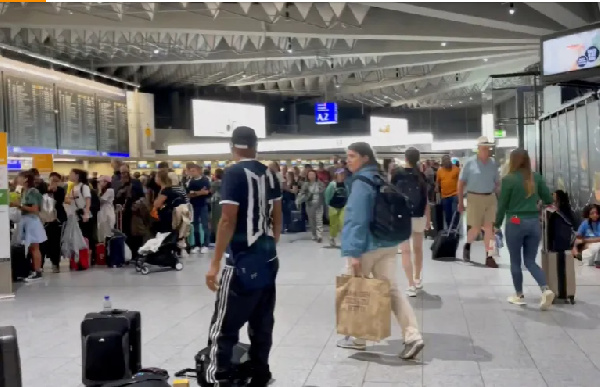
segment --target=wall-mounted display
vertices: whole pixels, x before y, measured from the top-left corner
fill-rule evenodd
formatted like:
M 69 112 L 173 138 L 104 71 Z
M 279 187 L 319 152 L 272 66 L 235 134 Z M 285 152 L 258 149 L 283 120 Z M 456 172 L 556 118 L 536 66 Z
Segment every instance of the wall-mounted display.
M 59 148 L 70 150 L 98 150 L 97 136 L 96 107 L 95 95 L 91 94 L 87 94 L 59 87 L 57 88 L 58 102 L 58 112 L 60 133 L 59 140 Z
M 408 122 L 406 119 L 394 117 L 370 116 L 370 133 L 372 137 L 385 137 L 397 139 L 408 135 Z
M 322 103 L 315 103 L 315 123 L 318 125 L 330 125 L 338 123 L 338 114 L 337 103 L 333 102 L 326 102 Z
M 103 96 L 97 96 L 98 122 L 98 147 L 100 152 L 111 153 L 128 153 L 129 143 L 127 113 L 127 106 L 125 98 L 111 98 Z
M 57 149 L 57 137 L 54 98 L 54 89 L 52 83 L 43 83 L 13 76 L 5 76 L 7 99 L 7 104 L 9 144 L 13 146 L 35 147 L 53 149 Z
M 205 137 L 230 137 L 234 129 L 239 126 L 247 126 L 254 129 L 258 138 L 266 138 L 266 127 L 265 106 L 252 104 L 223 102 L 206 100 L 192 100 L 193 126 L 193 130 L 194 136 Z

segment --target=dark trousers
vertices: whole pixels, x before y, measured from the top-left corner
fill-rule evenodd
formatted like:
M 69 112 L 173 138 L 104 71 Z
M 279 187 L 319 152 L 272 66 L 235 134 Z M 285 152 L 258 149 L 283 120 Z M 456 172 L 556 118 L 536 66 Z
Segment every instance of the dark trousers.
M 455 228 L 458 224 L 460 220 L 460 215 L 457 214 L 453 222 L 452 221 L 454 215 L 457 210 L 458 200 L 457 196 L 447 197 L 442 199 L 441 202 L 444 213 L 444 216 L 446 228 Z M 451 221 L 453 225 L 450 225 Z
M 201 247 L 203 246 L 208 247 L 210 244 L 209 214 L 207 205 L 198 207 L 194 207 L 193 212 L 194 239 L 195 243 L 195 247 Z M 200 229 L 202 228 L 204 236 L 203 241 L 200 237 Z
M 87 239 L 89 244 L 91 261 L 91 265 L 95 265 L 96 261 L 96 243 L 97 245 L 96 236 L 96 229 L 97 221 L 96 217 L 91 217 L 87 222 L 79 221 L 79 224 L 83 237 Z
M 258 290 L 246 291 L 242 288 L 236 276 L 234 267 L 226 266 L 223 272 L 220 286 L 218 290 L 214 313 L 211 322 L 208 345 L 210 349 L 210 363 L 207 369 L 206 379 L 210 383 L 229 380 L 232 375 L 231 362 L 233 347 L 239 342 L 239 330 L 248 322 L 248 334 L 250 341 L 249 360 L 255 370 L 263 370 L 268 369 L 270 351 L 272 346 L 272 337 L 274 322 L 274 311 L 276 299 L 276 290 L 274 285 L 270 287 Z
M 44 224 L 47 237 L 47 241 L 40 245 L 41 252 L 43 260 L 42 263 L 42 268 L 45 261 L 45 258 L 49 258 L 53 266 L 57 266 L 60 264 L 61 256 L 61 248 L 62 226 L 60 222 L 57 221 L 53 222 Z

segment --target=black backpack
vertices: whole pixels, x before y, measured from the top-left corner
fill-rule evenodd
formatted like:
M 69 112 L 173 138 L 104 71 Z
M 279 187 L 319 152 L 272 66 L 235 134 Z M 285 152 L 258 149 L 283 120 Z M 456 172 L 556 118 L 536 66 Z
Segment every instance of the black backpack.
M 401 167 L 394 175 L 392 181 L 393 185 L 403 194 L 407 197 L 411 211 L 411 215 L 416 218 L 424 216 L 427 204 L 427 187 L 426 182 L 419 177 L 415 171 L 411 170 L 407 171 Z
M 401 243 L 409 239 L 411 235 L 412 229 L 411 209 L 408 198 L 395 186 L 388 183 L 377 174 L 372 181 L 365 176 L 356 176 L 356 179 L 360 180 L 368 184 L 375 189 L 376 193 L 375 201 L 373 209 L 373 215 L 370 226 L 370 230 L 374 237 L 382 241 Z
M 348 192 L 347 188 L 344 186 L 342 187 L 336 187 L 333 195 L 329 203 L 328 202 L 329 206 L 338 209 L 344 208 L 347 202 Z M 337 183 L 333 183 L 336 184 L 337 186 Z

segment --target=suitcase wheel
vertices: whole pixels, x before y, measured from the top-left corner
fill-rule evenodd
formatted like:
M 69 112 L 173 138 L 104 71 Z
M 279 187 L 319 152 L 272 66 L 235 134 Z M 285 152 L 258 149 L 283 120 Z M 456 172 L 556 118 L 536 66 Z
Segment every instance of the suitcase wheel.
M 140 271 L 142 275 L 146 275 L 149 274 L 150 271 L 148 266 L 147 265 L 143 265 L 140 269 Z
M 174 269 L 175 267 L 175 270 L 180 271 L 183 269 L 183 264 L 180 262 L 179 262 L 175 265 Z

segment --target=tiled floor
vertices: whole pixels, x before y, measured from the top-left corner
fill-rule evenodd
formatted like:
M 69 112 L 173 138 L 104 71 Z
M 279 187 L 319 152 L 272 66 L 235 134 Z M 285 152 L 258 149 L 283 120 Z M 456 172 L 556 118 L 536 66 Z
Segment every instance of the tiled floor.
M 539 312 L 536 307 L 539 292 L 530 276 L 526 273 L 526 294 L 531 305 L 521 308 L 506 304 L 505 299 L 513 289 L 506 259 L 501 260 L 501 269 L 495 270 L 457 262 L 443 263 L 430 261 L 427 249 L 424 273 L 425 292 L 412 301 L 427 342 L 420 362 L 402 362 L 396 356 L 401 349 L 398 326 L 394 327 L 393 338 L 371 346 L 367 352 L 358 353 L 335 348 L 334 279 L 344 265 L 338 250 L 319 247 L 302 235 L 285 236 L 280 246 L 281 270 L 278 282 L 278 297 L 272 366 L 277 387 L 315 386 L 322 387 L 349 386 L 387 387 L 428 386 L 504 386 L 508 387 L 567 386 L 599 386 L 600 380 L 600 270 L 588 267 L 578 268 L 577 305 L 559 305 L 549 312 Z M 18 288 L 16 300 L 0 303 L 0 325 L 16 325 L 19 334 L 25 387 L 74 387 L 80 385 L 81 371 L 79 325 L 84 313 L 102 308 L 103 295 L 110 295 L 115 307 L 141 310 L 143 320 L 143 365 L 163 367 L 172 372 L 193 365 L 193 355 L 205 345 L 214 297 L 203 284 L 208 257 L 190 257 L 183 272 L 165 272 L 142 276 L 131 269 L 97 269 L 82 273 L 48 274 L 42 282 Z M 473 252 L 474 261 L 482 251 L 479 245 Z

